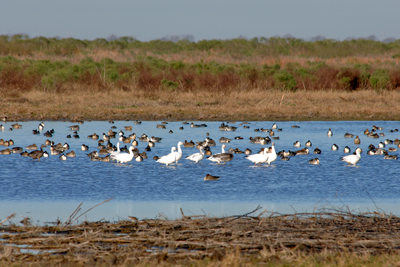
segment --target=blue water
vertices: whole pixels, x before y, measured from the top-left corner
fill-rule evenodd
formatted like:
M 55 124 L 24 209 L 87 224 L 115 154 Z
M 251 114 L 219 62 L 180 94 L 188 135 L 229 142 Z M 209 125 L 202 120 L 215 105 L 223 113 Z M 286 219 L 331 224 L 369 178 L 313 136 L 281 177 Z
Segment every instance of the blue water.
M 282 131 L 274 133 L 281 138 L 275 141 L 276 150 L 299 150 L 292 145 L 297 140 L 301 142 L 303 149 L 307 140 L 311 140 L 312 144 L 309 155 L 297 155 L 286 161 L 277 160 L 270 166 L 254 167 L 250 161 L 246 160 L 244 154 L 234 154 L 234 159 L 226 164 L 219 165 L 205 159 L 197 164 L 185 159 L 186 156 L 199 151 L 195 148 L 183 148 L 183 157 L 177 165 L 166 166 L 154 161 L 153 156 L 162 156 L 168 154 L 172 147 L 185 140 L 202 141 L 208 136 L 217 142 L 217 147 L 211 147 L 213 154 L 221 151 L 220 137 L 224 136 L 233 139 L 227 146 L 244 150 L 249 147 L 255 154 L 263 145 L 249 143 L 249 136 L 267 136 L 267 133 L 253 131 L 257 128 L 271 128 L 273 122 L 249 122 L 250 129 L 244 129 L 239 122 L 228 124 L 239 128 L 234 132 L 219 131 L 220 122 L 193 122 L 208 124 L 207 128 L 192 128 L 179 122 L 168 122 L 166 130 L 156 128 L 157 122 L 144 122 L 140 125 L 136 125 L 129 121 L 117 121 L 113 124 L 100 121 L 87 121 L 82 124 L 79 131 L 80 139 L 69 139 L 65 137 L 73 132 L 67 127 L 75 124 L 70 122 L 45 121 L 45 130 L 55 129 L 55 134 L 49 139 L 57 143 L 68 143 L 77 156 L 62 162 L 57 155 L 43 158 L 38 162 L 18 154 L 0 155 L 0 219 L 13 208 L 28 207 L 31 202 L 34 206 L 59 207 L 68 203 L 72 205 L 81 202 L 96 203 L 112 197 L 112 201 L 107 204 L 107 219 L 120 215 L 116 210 L 125 205 L 142 206 L 152 202 L 151 208 L 156 213 L 165 212 L 162 208 L 165 202 L 176 211 L 182 203 L 191 203 L 196 206 L 202 203 L 209 208 L 205 213 L 220 214 L 226 211 L 220 210 L 221 204 L 230 206 L 229 213 L 235 213 L 235 205 L 255 206 L 258 202 L 275 207 L 281 205 L 302 205 L 321 202 L 335 205 L 370 205 L 383 207 L 400 203 L 400 166 L 398 160 L 384 160 L 382 156 L 370 156 L 366 154 L 369 143 L 378 146 L 379 142 L 390 139 L 400 138 L 400 132 L 389 133 L 391 129 L 400 128 L 400 123 L 394 121 L 320 122 L 276 122 Z M 139 136 L 145 134 L 164 138 L 148 153 L 148 159 L 141 162 L 134 161 L 123 165 L 115 163 L 95 162 L 90 161 L 86 154 L 97 149 L 97 140 L 86 138 L 90 134 L 97 133 L 101 136 L 109 131 L 112 125 L 117 127 L 114 131 L 123 130 L 127 136 L 133 132 Z M 36 143 L 39 147 L 47 138 L 43 134 L 33 135 L 32 130 L 37 128 L 39 121 L 18 122 L 23 125 L 22 129 L 8 130 L 12 123 L 5 123 L 6 130 L 0 133 L 0 138 L 6 140 L 13 139 L 15 143 L 12 147 L 19 146 L 23 147 Z M 347 144 L 353 152 L 357 146 L 363 149 L 360 162 L 355 166 L 349 166 L 340 159 L 344 154 L 343 149 Z M 366 128 L 371 129 L 373 125 L 384 127 L 385 138 L 373 139 L 362 134 Z M 343 138 L 346 132 L 359 136 L 362 144 L 354 145 L 354 138 Z M 221 177 L 218 181 L 203 181 L 207 173 Z M 308 160 L 316 157 L 320 158 L 321 165 L 309 165 Z M 50 214 L 54 218 L 61 215 L 67 217 L 60 208 Z M 143 151 L 147 142 L 139 142 L 138 150 Z M 80 151 L 81 144 L 89 145 L 89 151 Z M 316 155 L 311 153 L 317 147 L 322 150 L 322 154 Z M 123 126 L 133 125 L 133 131 L 125 131 Z M 331 147 L 335 142 L 339 147 L 339 151 L 332 151 Z M 329 138 L 326 133 L 330 127 L 334 134 Z M 235 136 L 242 136 L 243 140 L 235 140 Z M 143 211 L 139 212 L 145 216 L 151 216 Z M 400 210 L 389 211 L 400 214 Z M 115 145 L 118 139 L 111 139 Z M 301 128 L 291 128 L 296 124 Z M 398 147 L 393 144 L 386 147 Z M 185 130 L 178 130 L 182 125 Z M 213 205 L 218 212 L 214 213 Z

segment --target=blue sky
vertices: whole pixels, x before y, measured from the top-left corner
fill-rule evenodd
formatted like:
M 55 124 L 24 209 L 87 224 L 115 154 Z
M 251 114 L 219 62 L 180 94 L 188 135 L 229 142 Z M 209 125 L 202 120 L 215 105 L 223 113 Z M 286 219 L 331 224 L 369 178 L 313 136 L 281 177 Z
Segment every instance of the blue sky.
M 173 35 L 193 35 L 196 41 L 204 39 L 229 39 L 243 36 L 248 38 L 261 37 L 283 36 L 289 34 L 297 38 L 302 38 L 306 39 L 320 35 L 328 38 L 342 40 L 349 37 L 358 38 L 374 35 L 381 40 L 390 37 L 400 39 L 400 0 L 392 0 L 375 1 L 369 0 L 329 0 L 280 0 L 272 1 L 250 0 L 246 1 L 232 0 L 204 0 L 198 1 L 186 0 L 131 0 L 78 0 L 61 1 L 57 0 L 16 0 L 12 1 L 2 1 L 0 11 L 0 34 L 9 34 L 24 33 L 32 37 L 37 36 L 86 39 L 105 38 L 111 35 L 122 36 L 131 36 L 142 41 L 147 41 Z

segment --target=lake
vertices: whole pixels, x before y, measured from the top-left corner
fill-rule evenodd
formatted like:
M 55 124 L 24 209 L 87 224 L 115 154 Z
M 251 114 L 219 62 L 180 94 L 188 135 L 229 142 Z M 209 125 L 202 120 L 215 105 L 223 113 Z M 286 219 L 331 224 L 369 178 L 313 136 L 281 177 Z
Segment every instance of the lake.
M 68 127 L 77 123 L 44 120 L 45 128 L 39 135 L 32 134 L 32 130 L 37 128 L 40 121 L 19 122 L 23 128 L 10 131 L 11 122 L 3 123 L 5 130 L 0 133 L 0 138 L 7 140 L 12 139 L 15 143 L 10 148 L 18 146 L 24 148 L 35 143 L 39 147 L 47 139 L 63 144 L 67 142 L 77 156 L 62 162 L 57 154 L 36 161 L 18 154 L 0 155 L 1 168 L 0 179 L 0 220 L 16 211 L 18 218 L 29 216 L 38 224 L 58 219 L 65 221 L 80 203 L 84 202 L 82 212 L 109 198 L 113 199 L 87 213 L 82 220 L 114 220 L 126 219 L 128 215 L 143 218 L 153 218 L 161 215 L 173 219 L 181 216 L 180 208 L 187 214 L 207 214 L 211 216 L 220 216 L 247 213 L 259 205 L 271 212 L 289 213 L 330 209 L 348 209 L 358 211 L 373 211 L 379 209 L 399 215 L 400 190 L 399 177 L 400 169 L 398 160 L 385 160 L 383 155 L 366 155 L 370 144 L 378 147 L 379 142 L 400 138 L 400 133 L 390 131 L 400 127 L 397 121 L 302 121 L 276 122 L 281 131 L 275 131 L 275 147 L 277 151 L 288 150 L 296 151 L 305 147 L 305 142 L 311 140 L 310 154 L 293 156 L 287 161 L 277 160 L 270 165 L 256 166 L 245 158 L 245 154 L 234 154 L 233 160 L 225 164 L 217 164 L 205 159 L 196 164 L 186 159 L 188 155 L 198 152 L 196 148 L 182 148 L 183 156 L 178 164 L 166 166 L 155 161 L 152 157 L 165 155 L 180 141 L 204 141 L 208 134 L 218 144 L 210 149 L 215 153 L 221 152 L 220 137 L 226 137 L 232 139 L 227 148 L 251 149 L 254 154 L 262 148 L 272 146 L 249 143 L 249 137 L 265 136 L 269 133 L 253 131 L 261 128 L 270 129 L 274 121 L 249 122 L 247 129 L 239 122 L 227 124 L 238 127 L 236 131 L 219 131 L 220 122 L 194 122 L 194 124 L 207 124 L 205 128 L 193 128 L 181 122 L 168 122 L 165 129 L 155 128 L 161 121 L 144 121 L 140 124 L 135 124 L 131 121 L 116 121 L 112 123 L 101 121 L 86 121 L 80 125 L 79 139 L 65 137 L 74 132 Z M 125 164 L 91 161 L 87 154 L 98 149 L 97 141 L 86 137 L 96 132 L 102 139 L 102 134 L 108 132 L 113 125 L 116 132 L 123 130 L 126 136 L 135 132 L 138 137 L 144 134 L 163 138 L 147 153 L 148 158 L 141 162 L 134 161 Z M 344 146 L 350 147 L 352 153 L 357 146 L 363 149 L 359 163 L 355 166 L 350 166 L 341 160 Z M 364 135 L 365 128 L 371 130 L 373 125 L 384 128 L 376 132 L 386 136 L 374 139 Z M 360 136 L 361 145 L 354 145 L 354 138 L 344 138 L 345 132 Z M 206 174 L 220 176 L 218 181 L 204 181 Z M 43 133 L 53 128 L 55 132 L 51 138 L 44 137 Z M 320 165 L 310 165 L 308 160 L 319 157 Z M 138 148 L 141 153 L 147 145 L 147 142 L 139 142 Z M 89 145 L 89 151 L 81 151 L 81 144 Z M 312 153 L 317 146 L 323 152 L 318 155 Z M 333 144 L 340 146 L 337 151 L 330 150 Z M 302 143 L 300 148 L 292 146 L 295 141 Z M 388 144 L 385 149 L 398 147 L 394 144 Z M 125 131 L 124 126 L 132 126 L 132 131 Z M 333 132 L 333 136 L 327 137 L 329 127 Z M 119 139 L 109 140 L 115 145 Z M 234 139 L 240 135 L 244 139 Z M 48 146 L 45 151 L 51 152 Z M 300 128 L 292 128 L 295 124 Z M 0 150 L 8 148 L 0 146 Z M 397 151 L 389 153 L 396 155 Z

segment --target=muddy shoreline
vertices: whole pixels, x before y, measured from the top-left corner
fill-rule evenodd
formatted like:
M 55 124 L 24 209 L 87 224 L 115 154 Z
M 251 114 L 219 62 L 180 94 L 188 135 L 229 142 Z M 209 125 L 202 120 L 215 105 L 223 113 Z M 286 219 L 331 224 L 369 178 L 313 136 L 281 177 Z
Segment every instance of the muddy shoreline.
M 57 264 L 81 266 L 106 264 L 123 266 L 140 264 L 144 266 L 154 266 L 162 263 L 167 266 L 185 265 L 197 263 L 199 267 L 213 263 L 223 266 L 231 261 L 243 264 L 271 264 L 284 265 L 288 263 L 294 264 L 300 257 L 320 257 L 318 264 L 324 261 L 337 257 L 356 257 L 360 255 L 376 256 L 389 254 L 398 255 L 400 251 L 400 217 L 377 212 L 354 214 L 342 211 L 327 211 L 320 213 L 307 213 L 287 214 L 269 213 L 259 207 L 246 214 L 217 218 L 200 215 L 187 216 L 182 212 L 181 219 L 169 220 L 163 218 L 139 220 L 135 216 L 116 223 L 102 222 L 85 222 L 78 225 L 66 225 L 61 222 L 56 226 L 32 226 L 27 218 L 18 224 L 9 222 L 0 226 L 1 239 L 0 248 L 0 265 L 5 266 L 15 263 L 32 264 L 47 266 Z

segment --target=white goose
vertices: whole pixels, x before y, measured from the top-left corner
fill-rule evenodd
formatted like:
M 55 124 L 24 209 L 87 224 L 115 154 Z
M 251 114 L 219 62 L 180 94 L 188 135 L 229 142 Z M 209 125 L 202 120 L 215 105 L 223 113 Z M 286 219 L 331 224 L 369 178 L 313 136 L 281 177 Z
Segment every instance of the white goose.
M 113 159 L 120 163 L 127 163 L 133 160 L 134 156 L 133 150 L 137 149 L 132 146 L 130 146 L 129 149 L 129 153 L 122 153 L 122 152 L 114 156 Z
M 121 153 L 120 148 L 120 144 L 118 141 L 117 146 L 117 150 L 110 153 L 110 159 L 114 160 L 114 157 L 119 154 Z
M 186 159 L 188 159 L 197 163 L 203 159 L 204 157 L 204 150 L 203 152 L 202 147 L 199 148 L 200 153 L 195 153 L 191 155 L 186 157 Z
M 272 146 L 272 151 L 271 153 L 267 153 L 268 157 L 266 161 L 266 163 L 270 164 L 269 165 L 277 159 L 277 154 L 275 148 L 275 144 L 273 141 Z
M 178 151 L 174 152 L 175 154 L 175 161 L 177 165 L 178 161 L 182 158 L 182 154 L 181 145 L 185 144 L 184 143 L 180 141 L 179 140 L 177 147 L 178 147 Z
M 341 159 L 349 164 L 356 165 L 356 163 L 358 163 L 361 157 L 360 152 L 361 154 L 362 150 L 358 148 L 355 151 L 356 154 L 354 156 L 354 154 L 342 157 Z
M 174 163 L 176 158 L 176 154 L 175 153 L 176 147 L 172 147 L 171 149 L 171 153 L 168 154 L 159 158 L 156 162 L 163 163 L 161 164 L 166 164 L 167 167 L 170 164 Z
M 267 162 L 268 159 L 267 148 L 264 148 L 263 153 L 250 155 L 245 157 L 247 159 L 253 162 L 255 167 L 258 164 Z

